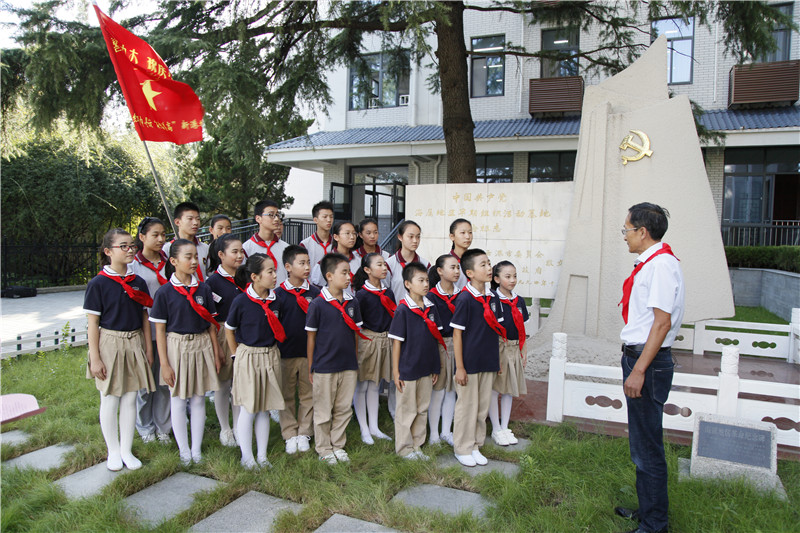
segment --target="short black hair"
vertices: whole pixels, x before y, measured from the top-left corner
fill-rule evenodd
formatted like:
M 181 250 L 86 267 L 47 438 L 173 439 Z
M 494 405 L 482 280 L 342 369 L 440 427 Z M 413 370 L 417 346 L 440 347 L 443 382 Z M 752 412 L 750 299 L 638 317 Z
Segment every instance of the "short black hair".
M 312 218 L 316 218 L 321 210 L 330 210 L 333 214 L 334 210 L 334 207 L 332 203 L 328 201 L 321 201 L 317 203 L 312 207 Z
M 180 219 L 186 211 L 194 211 L 200 214 L 200 208 L 194 202 L 180 202 L 174 209 L 173 214 L 173 219 Z
M 428 274 L 427 270 L 423 264 L 417 261 L 413 261 L 405 265 L 402 272 L 403 281 L 406 282 L 406 281 L 411 282 L 415 274 L 420 273 Z
M 486 252 L 481 249 L 473 248 L 475 249 L 470 249 L 464 252 L 461 259 L 461 268 L 463 273 L 468 277 L 467 270 L 473 270 L 475 265 L 476 258 L 482 255 L 487 255 Z
M 643 202 L 635 205 L 629 208 L 630 222 L 635 228 L 645 227 L 650 235 L 655 241 L 660 241 L 668 229 L 668 222 L 669 212 L 664 208 L 652 203 Z
M 274 207 L 280 209 L 279 203 L 269 199 L 265 199 L 255 204 L 254 211 L 254 216 L 260 216 L 263 214 L 263 210 L 268 207 Z
M 290 245 L 283 251 L 282 259 L 284 264 L 292 264 L 294 261 L 297 255 L 304 255 L 308 256 L 308 250 L 302 246 L 296 245 Z
M 349 261 L 345 255 L 338 253 L 329 253 L 324 256 L 320 262 L 320 269 L 323 277 L 326 277 L 327 273 L 333 273 L 338 265 L 342 263 L 347 263 L 349 266 Z
M 223 214 L 215 214 L 211 219 L 209 225 L 209 229 L 213 227 L 215 224 L 221 220 L 227 220 L 231 224 L 231 220 L 227 215 Z

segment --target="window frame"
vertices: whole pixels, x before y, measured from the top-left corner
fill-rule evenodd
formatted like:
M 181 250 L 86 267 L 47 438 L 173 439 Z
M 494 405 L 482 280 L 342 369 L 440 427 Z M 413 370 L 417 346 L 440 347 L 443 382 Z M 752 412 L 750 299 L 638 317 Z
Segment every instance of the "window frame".
M 548 183 L 574 181 L 575 171 L 577 160 L 577 150 L 562 150 L 560 151 L 533 151 L 528 153 L 527 183 Z M 558 160 L 556 176 L 553 177 L 535 178 L 531 176 L 531 159 L 538 155 L 553 155 L 557 156 Z M 569 177 L 561 173 L 563 158 L 568 155 L 573 157 L 572 169 L 572 173 Z M 531 181 L 535 179 L 537 181 Z
M 689 85 L 693 84 L 694 65 L 695 35 L 696 25 L 694 16 L 688 18 L 691 22 L 691 36 L 682 36 L 674 38 L 667 36 L 668 58 L 668 85 Z M 676 52 L 671 43 L 675 41 L 687 41 L 691 41 L 691 48 L 689 58 L 689 80 L 675 82 L 671 81 L 671 77 L 674 70 L 672 69 L 674 56 Z M 678 21 L 683 25 L 683 20 L 679 17 L 667 17 L 658 19 L 651 20 L 651 43 L 655 41 L 658 36 L 655 32 L 655 24 L 662 21 Z
M 792 32 L 790 28 L 785 26 L 780 26 L 771 33 L 776 40 L 776 44 L 778 43 L 777 34 L 786 34 L 788 38 L 786 48 L 777 50 L 766 54 L 762 54 L 756 62 L 763 63 L 778 62 L 791 60 L 791 38 Z M 781 9 L 788 8 L 788 15 L 793 18 L 794 12 L 794 5 L 790 1 L 789 3 L 771 4 L 770 7 L 780 10 Z M 777 54 L 780 50 L 787 57 L 783 58 L 775 58 L 769 57 Z
M 478 98 L 497 97 L 505 95 L 505 55 L 496 56 L 494 55 L 475 55 L 471 53 L 469 62 L 470 74 L 470 98 Z M 484 66 L 488 71 L 489 65 L 486 65 L 486 59 L 495 57 L 499 58 L 502 62 L 502 77 L 501 90 L 499 94 L 491 94 L 475 95 L 475 81 L 474 77 L 475 71 L 475 61 L 484 60 Z M 502 41 L 503 51 L 505 50 L 505 34 L 492 34 L 473 37 L 470 38 L 470 51 L 475 52 L 475 42 L 476 40 L 500 37 Z M 488 83 L 484 83 L 484 90 L 487 94 Z
M 388 109 L 400 107 L 406 107 L 408 103 L 401 105 L 400 102 L 401 93 L 400 88 L 403 74 L 398 73 L 395 79 L 396 92 L 393 105 L 383 105 L 384 78 L 387 78 L 390 74 L 385 66 L 388 62 L 386 60 L 387 54 L 382 51 L 362 55 L 365 60 L 370 57 L 379 57 L 378 70 L 379 75 L 378 82 L 378 95 L 373 97 L 371 93 L 361 95 L 365 99 L 363 107 L 353 107 L 353 100 L 356 95 L 357 86 L 356 83 L 358 74 L 352 63 L 348 68 L 348 111 L 367 111 L 375 109 Z M 410 95 L 410 89 L 411 67 L 409 62 L 409 67 L 407 76 L 408 80 L 408 95 Z M 373 98 L 378 100 L 379 105 L 373 107 L 369 104 Z
M 476 183 L 513 183 L 514 167 L 514 152 L 493 152 L 491 153 L 484 153 L 476 154 Z M 501 167 L 488 167 L 488 158 L 495 156 L 506 156 L 510 158 L 510 165 L 506 165 L 512 170 L 509 176 L 493 177 L 487 176 L 486 171 L 487 168 L 503 168 Z M 478 168 L 482 168 L 484 173 L 483 176 L 478 176 Z M 482 159 L 483 164 L 480 163 Z
M 580 76 L 580 58 L 576 55 L 580 53 L 580 28 L 576 27 L 564 27 L 560 28 L 542 28 L 540 36 L 541 51 L 557 51 L 562 50 L 557 48 L 545 48 L 545 32 L 574 32 L 577 39 L 575 47 L 567 49 L 563 49 L 565 52 L 570 51 L 570 56 L 566 56 L 556 62 L 560 63 L 564 61 L 575 61 L 575 73 L 564 76 L 559 75 L 553 76 L 546 75 L 545 70 L 545 66 L 546 62 L 556 61 L 551 59 L 544 59 L 540 60 L 540 78 L 550 78 L 561 77 Z M 574 58 L 571 54 L 574 49 Z

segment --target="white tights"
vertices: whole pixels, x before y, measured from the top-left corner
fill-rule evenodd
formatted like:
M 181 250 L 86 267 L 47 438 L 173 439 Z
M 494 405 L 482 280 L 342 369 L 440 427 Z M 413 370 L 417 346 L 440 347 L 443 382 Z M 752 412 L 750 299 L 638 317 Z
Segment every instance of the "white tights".
M 442 390 L 438 391 L 432 391 L 431 400 L 428 413 L 431 438 L 439 436 L 439 422 L 440 416 L 442 421 L 441 434 L 448 434 L 452 433 L 452 425 L 454 416 L 456 397 L 455 391 L 448 391 Z
M 136 401 L 137 391 L 125 393 L 121 397 L 100 394 L 101 399 L 99 415 L 101 430 L 107 446 L 109 464 L 116 463 L 121 459 L 128 468 L 133 470 L 141 467 L 141 463 L 132 453 L 132 447 L 136 418 Z
M 254 425 L 255 430 L 257 449 L 257 455 L 259 463 L 266 462 L 269 437 L 269 413 L 265 411 L 261 411 L 254 414 L 241 407 L 237 421 L 237 434 L 242 456 L 242 463 L 246 465 L 254 465 L 254 460 L 252 447 L 253 433 Z
M 223 431 L 232 429 L 229 420 L 228 411 L 232 406 L 233 424 L 236 425 L 239 416 L 240 406 L 234 405 L 231 406 L 231 396 L 232 380 L 221 381 L 219 390 L 215 391 L 214 400 L 215 409 L 220 426 L 220 430 Z
M 373 381 L 358 381 L 354 400 L 356 416 L 362 435 L 376 434 L 378 430 L 379 400 L 379 395 L 378 384 Z
M 503 394 L 501 395 L 495 391 L 492 391 L 492 400 L 489 409 L 489 415 L 493 431 L 502 430 L 507 430 L 510 417 L 513 397 L 509 394 Z M 498 414 L 498 395 L 500 398 L 500 408 Z
M 196 460 L 200 460 L 201 456 L 201 451 L 206 415 L 205 397 L 202 395 L 194 395 L 189 400 L 191 416 L 191 448 L 189 448 L 189 438 L 187 432 L 186 400 L 176 397 L 171 397 L 171 412 L 173 432 L 177 443 L 181 457 L 188 457 L 189 455 Z

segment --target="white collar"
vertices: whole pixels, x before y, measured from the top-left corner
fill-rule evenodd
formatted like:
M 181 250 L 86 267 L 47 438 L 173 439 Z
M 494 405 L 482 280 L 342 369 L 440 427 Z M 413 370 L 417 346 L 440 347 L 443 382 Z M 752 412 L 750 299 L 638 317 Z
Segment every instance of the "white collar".
M 509 301 L 513 299 L 518 297 L 517 293 L 511 290 L 512 296 L 511 298 L 506 297 L 500 290 L 497 290 L 497 295 L 501 300 L 505 300 Z
M 249 295 L 253 298 L 263 301 L 272 301 L 276 299 L 275 295 L 274 290 L 270 290 L 269 295 L 265 298 L 260 297 L 253 288 L 252 284 L 249 284 L 246 290 L 248 295 Z
M 324 287 L 321 292 L 326 301 L 338 300 L 331 295 L 328 289 L 328 287 Z M 352 299 L 354 298 L 349 294 L 348 294 L 347 290 L 343 290 L 343 298 L 345 302 Z
M 383 282 L 381 282 L 381 288 L 377 288 L 370 283 L 369 281 L 365 281 L 364 286 L 366 288 L 373 291 L 381 291 L 386 289 L 387 287 L 383 285 Z
M 282 283 L 283 288 L 289 291 L 294 289 L 298 289 L 309 290 L 309 284 L 308 280 L 304 280 L 303 284 L 299 287 L 296 287 L 292 285 L 288 279 Z
M 109 275 L 119 277 L 124 277 L 117 273 L 110 265 L 106 265 L 102 268 L 104 272 Z M 132 264 L 126 264 L 126 272 L 125 277 L 135 274 L 133 270 Z
M 173 273 L 170 279 L 170 282 L 175 286 L 180 287 L 185 285 L 179 281 L 176 275 L 176 274 Z M 198 281 L 194 274 L 191 277 L 191 281 L 189 285 L 189 287 L 194 287 L 198 285 Z
M 219 274 L 224 277 L 231 278 L 235 277 L 233 276 L 232 276 L 224 269 L 222 265 L 219 265 L 216 271 Z
M 486 289 L 486 293 L 484 294 L 479 292 L 474 288 L 472 284 L 468 282 L 466 286 L 465 287 L 472 295 L 476 297 L 485 296 L 494 296 L 494 294 L 490 289 Z
M 408 295 L 402 299 L 407 303 L 408 307 L 414 309 L 419 307 L 413 300 L 409 295 Z M 423 303 L 426 308 L 433 306 L 433 304 L 427 297 L 423 297 Z
M 654 254 L 663 247 L 663 243 L 660 241 L 650 247 L 637 257 L 636 264 L 643 262 L 647 260 Z
M 435 287 L 440 294 L 444 295 L 451 296 L 456 292 L 458 292 L 454 290 L 454 293 L 452 294 L 447 293 L 443 288 L 440 281 L 439 281 Z M 455 289 L 455 285 L 454 284 L 454 289 Z

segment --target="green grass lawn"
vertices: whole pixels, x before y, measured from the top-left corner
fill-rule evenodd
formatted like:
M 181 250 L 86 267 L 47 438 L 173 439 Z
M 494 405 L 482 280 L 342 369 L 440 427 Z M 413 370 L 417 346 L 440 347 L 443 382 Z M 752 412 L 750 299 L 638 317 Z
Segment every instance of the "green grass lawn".
M 133 450 L 146 466 L 120 476 L 99 495 L 85 500 L 69 501 L 52 481 L 105 460 L 105 449 L 98 422 L 99 396 L 92 382 L 84 378 L 85 347 L 2 361 L 2 393 L 23 392 L 35 395 L 47 410 L 44 414 L 5 426 L 2 430 L 21 429 L 33 436 L 25 446 L 2 448 L 2 460 L 55 443 L 68 442 L 77 446 L 62 468 L 48 473 L 2 469 L 1 531 L 141 531 L 141 527 L 123 504 L 124 498 L 181 470 L 227 482 L 225 486 L 198 498 L 192 508 L 157 528 L 161 532 L 182 531 L 252 489 L 306 505 L 298 515 L 285 514 L 278 520 L 278 531 L 313 531 L 335 512 L 407 531 L 470 531 L 607 532 L 631 530 L 632 524 L 612 514 L 613 505 L 635 506 L 634 468 L 629 459 L 627 440 L 579 432 L 572 426 L 516 424 L 514 432 L 533 441 L 526 454 L 484 450 L 489 458 L 519 462 L 523 472 L 514 480 L 493 473 L 473 479 L 454 468 L 440 469 L 432 463 L 409 463 L 395 456 L 392 443 L 380 441 L 372 447 L 361 444 L 354 420 L 349 427 L 347 448 L 353 463 L 331 467 L 320 463 L 312 453 L 287 457 L 277 425 L 272 424 L 269 457 L 275 468 L 253 473 L 240 468 L 238 449 L 222 447 L 218 440 L 218 425 L 213 408 L 209 403 L 203 464 L 182 468 L 175 445 L 144 444 L 136 438 Z M 777 468 L 789 495 L 789 503 L 758 493 L 741 482 L 677 482 L 677 459 L 691 455 L 688 447 L 666 446 L 670 472 L 671 530 L 676 532 L 715 531 L 797 531 L 800 520 L 800 463 L 780 461 Z M 483 522 L 466 515 L 453 518 L 388 503 L 399 490 L 421 483 L 431 483 L 480 493 L 494 505 Z M 448 446 L 438 446 L 424 450 L 434 456 L 452 453 Z M 381 428 L 392 434 L 391 419 L 384 411 Z

